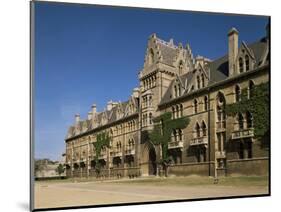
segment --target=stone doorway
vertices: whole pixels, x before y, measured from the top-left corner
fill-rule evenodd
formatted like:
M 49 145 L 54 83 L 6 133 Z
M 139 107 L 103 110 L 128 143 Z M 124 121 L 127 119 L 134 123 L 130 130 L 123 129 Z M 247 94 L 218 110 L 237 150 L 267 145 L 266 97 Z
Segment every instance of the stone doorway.
M 156 175 L 157 168 L 156 161 L 156 153 L 154 149 L 155 148 L 151 148 L 149 151 L 149 161 L 148 174 L 151 175 Z
M 156 161 L 157 156 L 156 151 L 154 145 L 150 142 L 146 142 L 146 143 L 142 145 L 141 150 L 142 148 L 141 155 L 141 164 L 140 162 L 141 174 L 143 176 L 147 176 L 156 175 L 157 173 L 157 165 Z

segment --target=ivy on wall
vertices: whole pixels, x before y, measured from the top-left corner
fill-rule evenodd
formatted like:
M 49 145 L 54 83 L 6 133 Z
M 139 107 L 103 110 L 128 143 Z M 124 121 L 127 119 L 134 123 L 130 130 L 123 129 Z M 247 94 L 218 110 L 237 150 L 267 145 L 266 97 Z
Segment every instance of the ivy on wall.
M 248 96 L 248 89 L 243 89 L 241 93 L 241 101 L 235 103 L 229 104 L 226 105 L 226 114 L 235 117 L 239 112 L 244 113 L 248 111 L 252 114 L 254 127 L 254 131 L 255 135 L 257 138 L 261 138 L 268 133 L 270 124 L 269 121 L 269 109 L 270 111 L 269 104 L 269 83 L 267 82 L 268 83 L 264 83 L 257 85 L 255 85 L 253 89 L 251 91 L 252 94 L 250 98 Z
M 182 129 L 186 127 L 189 123 L 190 121 L 188 117 L 183 117 L 175 119 L 172 119 L 172 115 L 171 112 L 167 112 L 157 117 L 153 120 L 155 124 L 153 129 L 149 134 L 149 138 L 155 146 L 156 145 L 161 145 L 162 153 L 162 161 L 159 161 L 165 164 L 169 162 L 168 151 L 168 143 L 171 142 L 171 135 L 173 130 L 176 129 Z
M 96 142 L 93 143 L 95 150 L 96 153 L 95 158 L 95 169 L 98 174 L 100 173 L 101 164 L 99 163 L 99 159 L 101 152 L 101 150 L 105 147 L 109 147 L 110 145 L 110 141 L 111 139 L 107 132 L 103 132 L 99 134 L 97 134 L 97 137 Z

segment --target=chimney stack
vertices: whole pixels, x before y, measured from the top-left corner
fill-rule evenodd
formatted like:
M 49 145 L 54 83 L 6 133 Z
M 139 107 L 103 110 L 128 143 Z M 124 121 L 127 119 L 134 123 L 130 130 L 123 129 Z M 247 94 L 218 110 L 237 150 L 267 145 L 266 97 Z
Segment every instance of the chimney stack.
M 96 110 L 96 104 L 93 104 L 92 107 L 92 116 L 96 116 L 95 115 L 97 111 Z
M 90 112 L 92 111 L 88 112 L 88 120 L 91 120 L 92 118 L 92 112 Z
M 107 109 L 108 111 L 112 110 L 113 106 L 113 103 L 111 99 L 107 104 Z
M 81 115 L 77 114 L 75 116 L 75 124 L 78 124 L 80 120 L 80 116 Z
M 229 76 L 231 76 L 235 75 L 236 71 L 236 66 L 235 62 L 238 54 L 238 31 L 234 28 L 233 28 L 229 31 L 228 36 L 228 54 L 229 72 Z
M 139 88 L 134 88 L 133 91 L 132 96 L 135 98 L 139 98 L 139 91 L 140 93 Z

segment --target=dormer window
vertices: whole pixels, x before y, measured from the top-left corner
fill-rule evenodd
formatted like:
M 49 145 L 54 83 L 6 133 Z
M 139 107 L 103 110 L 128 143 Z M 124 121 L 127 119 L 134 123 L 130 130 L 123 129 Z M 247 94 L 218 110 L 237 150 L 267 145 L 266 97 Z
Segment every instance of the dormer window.
M 200 76 L 197 76 L 197 88 L 200 89 L 201 85 Z
M 249 62 L 249 57 L 247 54 L 245 57 L 245 61 L 246 71 L 249 71 L 250 67 Z
M 239 71 L 241 74 L 244 70 L 243 64 L 243 60 L 240 56 L 239 61 Z
M 204 75 L 202 73 L 201 75 L 202 87 L 205 87 L 205 82 Z
M 176 84 L 174 87 L 174 93 L 175 95 L 173 96 L 177 97 L 178 95 L 178 90 Z

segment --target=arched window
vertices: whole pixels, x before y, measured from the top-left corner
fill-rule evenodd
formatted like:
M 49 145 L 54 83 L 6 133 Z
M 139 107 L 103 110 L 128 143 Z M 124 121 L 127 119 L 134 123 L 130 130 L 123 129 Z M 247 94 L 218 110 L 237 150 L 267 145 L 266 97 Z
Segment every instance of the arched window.
M 240 56 L 239 61 L 239 71 L 241 74 L 244 70 L 243 64 L 243 60 Z
M 178 85 L 178 96 L 182 95 L 181 94 L 181 87 L 179 83 Z
M 239 85 L 236 85 L 235 88 L 235 101 L 238 102 L 241 100 L 241 90 Z
M 238 116 L 238 124 L 239 130 L 242 130 L 244 127 L 244 119 L 242 113 L 239 113 Z
M 247 110 L 246 117 L 247 128 L 252 128 L 253 126 L 253 119 L 252 114 L 248 111 Z
M 207 111 L 208 109 L 208 97 L 206 95 L 204 98 L 204 110 Z
M 205 87 L 205 82 L 204 75 L 202 73 L 201 75 L 202 87 Z
M 149 96 L 149 106 L 152 106 L 152 96 Z
M 182 141 L 182 130 L 180 129 L 178 129 L 178 133 L 179 141 Z
M 254 94 L 254 83 L 251 79 L 249 82 L 249 86 L 248 91 L 249 93 L 248 94 L 249 98 L 252 98 Z
M 176 108 L 172 107 L 172 118 L 175 119 L 175 109 Z
M 180 116 L 179 106 L 177 104 L 176 106 L 176 118 L 179 118 Z
M 200 77 L 201 76 L 197 76 L 197 87 L 199 90 L 201 86 Z
M 183 106 L 184 105 L 180 104 L 180 117 L 184 116 L 183 115 Z
M 198 123 L 196 123 L 195 132 L 196 130 L 196 137 L 199 138 L 200 136 L 200 127 Z
M 196 99 L 194 99 L 194 113 L 197 113 L 198 111 L 198 103 Z
M 175 129 L 174 128 L 173 133 L 174 140 L 176 143 L 177 139 L 177 133 Z
M 148 64 L 150 65 L 154 63 L 154 53 L 152 49 L 150 49 L 148 59 Z
M 247 72 L 250 68 L 249 63 L 249 57 L 247 54 L 245 57 L 245 62 L 246 70 Z
M 149 123 L 151 126 L 152 122 L 152 113 L 149 113 Z
M 183 72 L 183 62 L 184 61 L 180 60 L 179 65 L 179 74 L 180 76 Z
M 206 125 L 204 121 L 202 121 L 202 125 L 201 125 L 203 136 L 207 136 L 207 130 Z
M 174 96 L 177 97 L 178 95 L 178 90 L 176 84 L 174 87 Z

